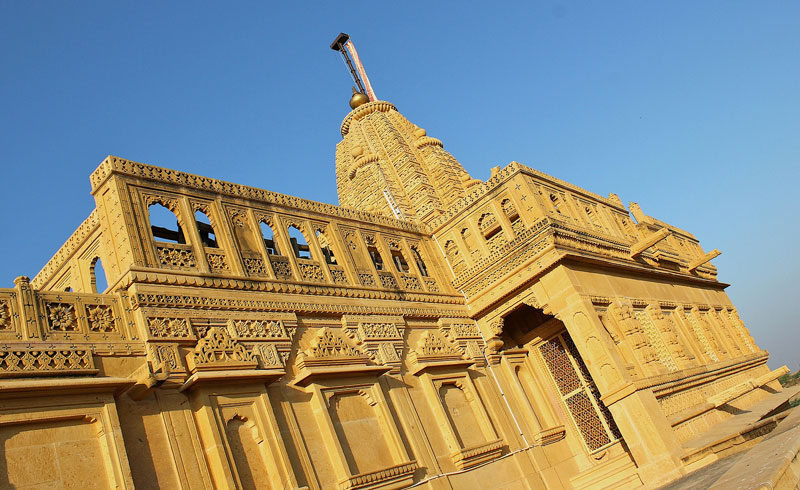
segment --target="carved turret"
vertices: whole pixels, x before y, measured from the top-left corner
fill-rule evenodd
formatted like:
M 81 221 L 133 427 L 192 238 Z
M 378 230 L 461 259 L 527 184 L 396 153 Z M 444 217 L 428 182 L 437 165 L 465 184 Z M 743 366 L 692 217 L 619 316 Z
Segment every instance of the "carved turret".
M 337 182 L 340 206 L 408 219 L 416 219 L 427 222 L 436 217 L 453 202 L 465 196 L 470 187 L 480 182 L 471 178 L 458 161 L 444 149 L 441 141 L 426 135 L 426 131 L 416 126 L 399 113 L 394 105 L 383 101 L 376 101 L 357 106 L 344 120 L 341 127 L 343 139 L 337 146 L 336 161 Z

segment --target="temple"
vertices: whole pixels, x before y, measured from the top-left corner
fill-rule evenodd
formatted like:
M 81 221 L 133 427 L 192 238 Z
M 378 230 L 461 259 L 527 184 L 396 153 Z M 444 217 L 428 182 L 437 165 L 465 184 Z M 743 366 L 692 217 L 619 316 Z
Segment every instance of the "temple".
M 90 176 L 96 208 L 34 278 L 18 277 L 13 288 L 0 289 L 0 488 L 323 489 L 566 489 L 655 488 L 676 482 L 729 456 L 763 458 L 757 482 L 795 489 L 800 477 L 798 415 L 785 407 L 797 391 L 783 390 L 777 378 L 788 370 L 767 368 L 768 354 L 757 345 L 732 304 L 710 261 L 720 252 L 704 250 L 691 233 L 647 215 L 639 205 L 598 195 L 515 162 L 494 170 L 486 182 L 471 177 L 441 142 L 404 117 L 391 102 L 361 98 L 343 121 L 335 161 L 339 207 L 109 156 Z M 739 465 L 694 488 L 748 488 Z M 98 291 L 100 263 L 109 287 Z M 782 443 L 781 458 L 768 451 Z

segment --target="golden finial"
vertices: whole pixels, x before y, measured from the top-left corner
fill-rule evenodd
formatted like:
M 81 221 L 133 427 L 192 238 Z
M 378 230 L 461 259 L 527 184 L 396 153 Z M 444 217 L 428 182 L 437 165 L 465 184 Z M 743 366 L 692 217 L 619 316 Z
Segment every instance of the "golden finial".
M 352 88 L 353 94 L 349 102 L 351 109 L 355 109 L 360 106 L 368 102 L 369 102 L 369 98 L 366 94 L 359 92 L 353 86 Z

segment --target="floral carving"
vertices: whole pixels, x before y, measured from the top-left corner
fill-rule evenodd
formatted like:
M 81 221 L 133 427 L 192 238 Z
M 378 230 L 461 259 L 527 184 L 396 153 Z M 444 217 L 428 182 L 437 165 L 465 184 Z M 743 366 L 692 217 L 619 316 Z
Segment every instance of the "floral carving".
M 276 278 L 281 279 L 291 279 L 292 275 L 291 268 L 287 258 L 274 255 L 270 257 L 271 262 Z
M 175 345 L 154 345 L 153 348 L 154 356 L 158 362 L 169 371 L 173 371 L 179 368 L 178 356 L 175 350 Z
M 475 324 L 469 323 L 465 323 L 461 324 L 453 324 L 451 327 L 456 338 L 463 337 L 480 337 L 480 333 L 478 329 Z
M 48 303 L 47 306 L 48 318 L 51 330 L 65 332 L 76 331 L 78 327 L 74 307 L 72 304 L 58 303 Z
M 360 273 L 358 274 L 360 282 L 364 286 L 374 286 L 375 284 L 375 280 L 373 275 L 372 274 L 364 273 Z
M 266 276 L 267 274 L 265 265 L 263 260 L 259 258 L 244 257 L 243 260 L 245 268 L 248 274 L 254 276 Z
M 206 255 L 209 266 L 213 271 L 225 271 L 229 270 L 225 255 L 220 253 L 207 253 Z
M 396 279 L 391 273 L 387 272 L 378 272 L 381 282 L 382 286 L 386 288 L 393 289 L 397 289 L 398 285 Z
M 87 318 L 89 326 L 89 330 L 95 332 L 111 332 L 116 330 L 113 312 L 111 306 L 107 305 L 87 305 Z
M 298 265 L 300 269 L 303 279 L 306 280 L 316 282 L 324 282 L 324 276 L 321 267 L 316 263 L 304 263 L 299 261 Z
M 186 319 L 175 318 L 171 319 L 167 318 L 150 318 L 148 321 L 148 325 L 150 332 L 153 337 L 189 337 L 189 327 Z
M 159 246 L 156 247 L 160 265 L 167 267 L 196 267 L 196 262 L 192 249 L 170 246 Z
M 360 332 L 364 339 L 399 339 L 401 336 L 396 326 L 391 323 L 361 323 L 359 326 Z
M 232 320 L 232 325 L 236 336 L 242 338 L 286 338 L 287 334 L 281 321 L 245 320 Z
M 283 368 L 283 363 L 275 345 L 264 343 L 260 343 L 253 348 L 253 352 L 258 358 L 262 368 Z

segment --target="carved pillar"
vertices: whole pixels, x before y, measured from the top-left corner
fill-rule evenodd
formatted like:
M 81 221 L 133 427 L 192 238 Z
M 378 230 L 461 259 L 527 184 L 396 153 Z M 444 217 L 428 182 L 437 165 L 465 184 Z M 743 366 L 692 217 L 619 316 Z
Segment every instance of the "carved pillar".
M 37 320 L 35 293 L 30 285 L 30 279 L 26 276 L 20 276 L 14 280 L 20 314 L 19 325 L 21 325 L 21 332 L 24 339 L 41 339 L 41 334 Z
M 692 365 L 693 356 L 690 357 L 679 338 L 673 324 L 666 318 L 659 306 L 655 305 L 649 305 L 645 311 L 659 331 L 663 339 L 670 354 L 674 360 L 678 368 L 684 369 Z
M 666 371 L 661 363 L 658 356 L 649 340 L 642 330 L 638 320 L 635 318 L 633 308 L 629 301 L 624 299 L 618 299 L 609 306 L 608 310 L 612 321 L 616 322 L 617 327 L 624 340 L 629 346 L 640 367 L 644 376 L 658 375 Z

